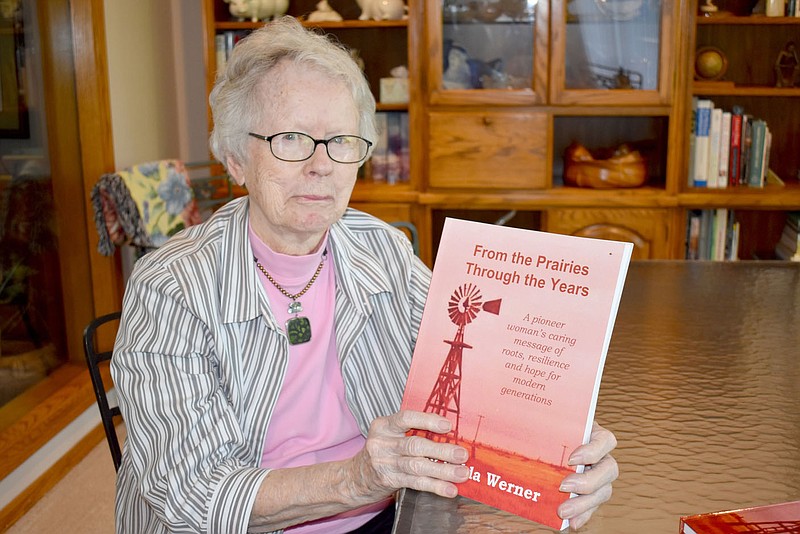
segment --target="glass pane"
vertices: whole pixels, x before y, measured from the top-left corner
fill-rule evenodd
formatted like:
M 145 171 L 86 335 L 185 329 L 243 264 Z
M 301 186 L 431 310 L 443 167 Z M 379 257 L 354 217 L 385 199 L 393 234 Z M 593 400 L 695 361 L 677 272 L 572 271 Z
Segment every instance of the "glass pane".
M 660 38 L 661 3 L 655 0 L 575 0 L 567 4 L 565 85 L 567 89 L 635 89 L 656 90 L 658 86 Z
M 64 361 L 64 325 L 60 268 L 57 252 L 57 229 L 55 225 L 52 182 L 46 142 L 41 75 L 42 67 L 33 2 L 25 1 L 0 8 L 0 39 L 2 102 L 0 113 L 0 406 L 42 379 Z
M 533 83 L 534 23 L 536 0 L 446 0 L 443 4 L 443 72 L 443 89 L 519 89 L 531 87 Z

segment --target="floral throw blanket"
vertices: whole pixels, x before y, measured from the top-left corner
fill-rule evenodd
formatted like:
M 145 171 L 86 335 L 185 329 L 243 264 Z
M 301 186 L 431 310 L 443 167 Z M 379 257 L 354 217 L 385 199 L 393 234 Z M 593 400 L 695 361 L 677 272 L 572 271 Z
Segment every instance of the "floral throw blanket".
M 116 173 L 103 175 L 94 186 L 91 194 L 95 223 L 99 236 L 98 250 L 101 254 L 109 256 L 113 254 L 116 246 L 129 245 L 142 249 L 148 249 L 160 246 L 171 236 L 184 228 L 202 222 L 184 164 L 176 160 L 162 160 L 134 166 Z

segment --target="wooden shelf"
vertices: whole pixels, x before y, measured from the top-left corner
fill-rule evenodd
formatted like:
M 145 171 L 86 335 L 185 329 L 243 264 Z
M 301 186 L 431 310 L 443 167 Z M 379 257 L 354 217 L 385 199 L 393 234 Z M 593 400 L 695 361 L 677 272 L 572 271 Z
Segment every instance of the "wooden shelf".
M 395 28 L 406 28 L 408 25 L 408 19 L 400 20 L 377 21 L 373 20 L 351 20 L 319 22 L 311 22 L 304 20 L 300 20 L 304 26 L 326 29 L 372 29 Z M 213 27 L 217 30 L 252 30 L 264 26 L 265 22 L 261 21 L 216 21 Z
M 419 194 L 409 183 L 388 184 L 358 179 L 351 196 L 351 201 L 358 202 L 374 201 L 377 202 L 417 202 Z
M 741 186 L 732 188 L 716 189 L 692 188 L 678 195 L 678 205 L 687 208 L 725 208 L 777 210 L 793 210 L 800 206 L 800 184 L 795 183 L 784 186 L 776 186 L 770 185 L 763 188 L 750 188 L 746 186 Z
M 542 210 L 550 208 L 579 207 L 627 208 L 631 207 L 646 208 L 664 208 L 677 206 L 676 198 L 662 189 L 645 187 L 632 189 L 598 190 L 569 187 L 556 187 L 551 189 L 531 190 L 515 190 L 487 193 L 483 190 L 472 193 L 429 190 L 419 195 L 420 204 L 435 207 L 482 209 L 527 209 Z
M 722 14 L 708 17 L 699 15 L 695 18 L 698 25 L 800 25 L 800 17 L 769 17 L 762 15 L 738 16 Z
M 722 82 L 718 85 L 704 81 L 701 86 L 693 86 L 692 93 L 696 95 L 711 96 L 745 96 L 768 97 L 800 97 L 800 87 L 793 87 L 789 88 L 785 87 L 755 86 L 731 86 L 730 84 Z

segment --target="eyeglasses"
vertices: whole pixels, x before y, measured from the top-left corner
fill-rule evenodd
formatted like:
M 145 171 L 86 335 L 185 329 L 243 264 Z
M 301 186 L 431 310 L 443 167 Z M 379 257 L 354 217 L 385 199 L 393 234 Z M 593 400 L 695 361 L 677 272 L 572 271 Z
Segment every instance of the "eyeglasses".
M 272 154 L 278 159 L 289 162 L 297 162 L 309 159 L 315 152 L 317 145 L 321 144 L 325 146 L 328 156 L 335 162 L 346 164 L 359 163 L 365 159 L 372 142 L 355 135 L 339 135 L 326 140 L 322 139 L 316 139 L 306 134 L 298 132 L 283 132 L 268 136 L 263 136 L 249 131 L 248 135 L 269 143 Z

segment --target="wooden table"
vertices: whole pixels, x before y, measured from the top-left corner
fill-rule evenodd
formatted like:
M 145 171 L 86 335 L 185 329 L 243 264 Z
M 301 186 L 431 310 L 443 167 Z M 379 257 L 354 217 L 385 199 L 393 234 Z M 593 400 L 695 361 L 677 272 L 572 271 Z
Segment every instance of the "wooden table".
M 613 496 L 580 532 L 595 534 L 642 534 L 677 533 L 681 515 L 800 499 L 800 264 L 775 262 L 716 262 L 650 261 L 631 264 L 605 368 L 595 419 L 616 433 L 619 443 L 615 453 L 621 472 Z M 397 534 L 503 532 L 553 533 L 550 529 L 463 498 L 451 500 L 409 490 L 401 495 L 395 529 Z

